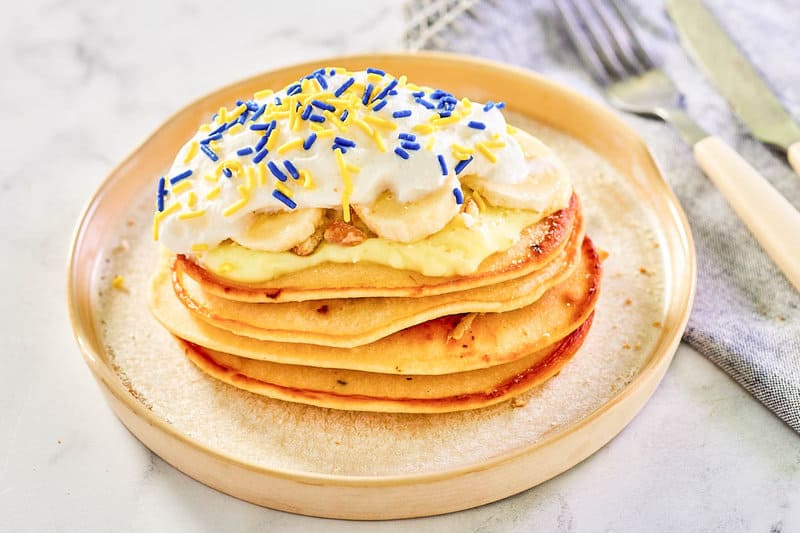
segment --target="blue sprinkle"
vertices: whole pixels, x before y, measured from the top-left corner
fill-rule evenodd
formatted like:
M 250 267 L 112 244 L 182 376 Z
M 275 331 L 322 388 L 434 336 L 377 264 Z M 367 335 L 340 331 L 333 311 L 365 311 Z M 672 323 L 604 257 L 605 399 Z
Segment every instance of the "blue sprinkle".
M 488 112 L 495 104 L 493 103 L 495 102 L 489 101 L 484 105 L 483 110 L 484 112 Z
M 453 193 L 455 197 L 457 205 L 462 205 L 464 200 L 463 195 L 463 194 L 460 188 L 457 187 L 453 189 Z
M 187 170 L 169 179 L 170 183 L 170 184 L 174 185 L 182 180 L 187 178 L 192 175 L 192 170 Z
M 200 143 L 202 145 L 208 144 L 212 141 L 218 140 L 222 138 L 222 133 L 216 133 L 210 135 L 204 139 L 201 140 Z
M 165 188 L 165 177 L 160 177 L 158 184 L 158 190 L 157 201 L 158 211 L 160 212 L 164 211 L 164 199 L 168 192 Z
M 448 170 L 445 159 L 443 155 L 439 154 L 437 157 L 440 167 L 442 174 L 446 176 L 448 175 Z
M 346 108 L 342 113 L 340 117 L 340 119 L 343 123 L 346 120 L 349 115 L 349 112 Z
M 434 100 L 438 100 L 444 97 L 448 96 L 452 97 L 452 95 L 451 94 L 439 89 L 435 89 L 430 95 L 430 98 Z
M 277 167 L 273 161 L 269 161 L 267 165 L 272 174 L 279 180 L 284 182 L 288 179 L 286 175 Z
M 348 151 L 346 147 L 345 147 L 341 145 L 335 144 L 332 146 L 332 150 L 337 150 L 342 151 L 340 152 L 344 154 Z
M 498 109 L 502 109 L 507 105 L 503 102 L 499 102 L 494 106 Z
M 249 128 L 249 129 L 254 131 L 265 130 L 269 130 L 270 128 L 270 123 L 262 123 L 260 124 L 251 124 Z
M 330 69 L 329 74 L 331 76 L 335 76 L 336 72 L 335 69 Z
M 483 122 L 475 121 L 470 121 L 468 124 L 469 127 L 475 129 L 479 130 L 483 130 L 487 127 L 486 126 Z
M 453 114 L 449 111 L 440 111 L 439 114 L 440 118 L 446 118 L 451 116 Z
M 397 90 L 395 89 L 391 89 L 388 94 L 392 96 L 397 96 L 395 95 L 399 94 Z
M 258 110 L 259 109 L 259 105 L 253 100 L 248 100 L 245 104 L 247 107 L 249 111 L 254 112 Z
M 302 120 L 308 120 L 308 119 L 313 111 L 313 107 L 309 105 L 308 104 L 301 115 Z
M 408 133 L 400 133 L 398 136 L 399 139 L 411 141 L 415 141 L 416 139 L 416 135 Z
M 238 123 L 239 123 L 239 121 L 238 116 L 237 118 L 231 121 L 227 124 L 227 128 L 229 128 L 233 126 Z
M 257 164 L 261 162 L 266 156 L 268 154 L 268 150 L 265 148 L 259 150 L 253 158 L 253 163 Z
M 326 120 L 324 116 L 315 114 L 311 114 L 309 118 L 310 121 L 318 123 L 322 123 Z
M 422 98 L 418 98 L 415 100 L 418 104 L 422 105 L 428 109 L 433 109 L 436 107 L 432 103 Z
M 306 139 L 304 142 L 303 147 L 305 150 L 309 150 L 314 143 L 317 137 L 317 134 L 312 132 Z
M 241 156 L 245 156 L 250 154 L 254 151 L 252 147 L 245 147 L 238 150 L 236 151 L 237 155 Z
M 401 147 L 407 150 L 410 150 L 415 151 L 420 149 L 420 144 L 415 142 L 406 141 L 401 143 Z
M 260 118 L 265 111 L 266 109 L 266 104 L 262 104 L 254 113 L 250 118 L 251 121 L 254 122 L 259 118 Z
M 235 106 L 237 106 L 237 107 L 244 103 L 245 102 L 240 99 L 237 99 L 235 102 Z
M 299 93 L 302 92 L 302 88 L 300 84 L 294 84 L 287 89 L 287 95 L 294 95 Z
M 455 169 L 456 174 L 460 174 L 464 169 L 474 158 L 474 156 L 470 156 L 469 159 L 461 160 L 459 162 L 456 166 Z
M 423 97 L 425 94 L 425 92 L 421 90 L 410 93 L 416 98 Z
M 379 102 L 372 108 L 374 112 L 375 111 L 379 111 L 387 104 L 387 100 L 384 99 Z
M 399 147 L 396 147 L 394 151 L 398 156 L 404 159 L 409 159 L 409 155 L 406 151 Z
M 392 113 L 393 118 L 401 118 L 408 117 L 412 115 L 412 111 L 410 110 L 399 110 L 401 111 L 396 111 Z
M 352 148 L 356 146 L 356 143 L 353 141 L 345 138 L 339 137 L 335 137 L 334 139 L 334 143 L 343 146 Z
M 211 121 L 213 122 L 217 120 L 218 115 L 219 114 L 215 113 L 211 116 Z
M 316 78 L 320 85 L 322 89 L 326 89 L 329 87 L 328 86 L 327 82 L 322 74 L 320 74 L 316 76 Z M 323 73 L 324 75 L 324 71 L 323 69 Z
M 300 177 L 299 173 L 294 165 L 288 160 L 284 160 L 283 164 L 292 177 L 292 178 L 296 180 Z
M 243 125 L 246 121 L 248 117 L 249 113 L 249 110 L 246 110 L 242 112 L 238 118 L 237 122 Z
M 368 73 L 372 73 L 377 74 L 381 76 L 383 76 L 385 75 L 385 71 L 379 69 L 373 68 L 367 68 L 366 71 Z
M 296 111 L 302 107 L 302 103 L 298 101 L 297 103 L 296 101 L 296 105 L 295 110 Z
M 398 82 L 397 80 L 392 80 L 378 95 L 377 94 L 373 100 L 373 101 L 380 100 L 386 97 L 387 94 L 394 89 Z
M 223 132 L 227 129 L 228 125 L 227 123 L 224 123 L 214 130 L 209 133 L 209 136 L 218 134 Z
M 262 149 L 263 149 L 266 144 L 268 140 L 268 135 L 263 135 L 256 144 L 255 147 L 255 151 L 258 152 Z
M 272 190 L 272 196 L 283 203 L 291 209 L 296 209 L 296 203 L 291 199 L 286 196 L 278 190 Z
M 362 104 L 366 106 L 370 99 L 370 98 L 373 88 L 373 84 L 370 83 L 369 82 L 365 88 L 362 98 Z
M 324 102 L 322 102 L 318 100 L 312 100 L 311 105 L 320 109 L 332 112 L 336 110 L 334 106 Z
M 276 96 L 274 100 L 275 104 L 279 106 L 282 105 L 282 101 L 281 98 Z
M 334 93 L 334 96 L 338 98 L 339 97 L 351 86 L 354 82 L 355 81 L 353 77 L 351 77 L 343 83 Z
M 201 144 L 200 147 L 201 151 L 206 155 L 214 162 L 218 161 L 218 156 L 205 144 Z
M 232 176 L 232 171 L 226 167 L 223 167 L 222 172 L 223 170 L 223 174 L 228 178 L 231 178 Z

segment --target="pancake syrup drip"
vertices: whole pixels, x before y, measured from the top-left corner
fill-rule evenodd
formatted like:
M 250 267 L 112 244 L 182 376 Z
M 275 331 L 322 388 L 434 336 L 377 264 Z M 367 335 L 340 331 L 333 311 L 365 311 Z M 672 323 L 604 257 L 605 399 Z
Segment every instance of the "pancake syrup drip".
M 475 103 L 442 90 L 422 87 L 374 68 L 352 73 L 341 68 L 321 68 L 279 91 L 264 90 L 215 113 L 180 150 L 168 174 L 157 180 L 154 237 L 172 252 L 189 256 L 213 272 L 242 281 L 266 279 L 326 261 L 345 262 L 370 261 L 436 275 L 464 274 L 475 269 L 485 257 L 510 247 L 525 227 L 568 205 L 572 189 L 567 172 L 551 151 L 534 138 L 508 125 L 502 113 L 503 102 Z M 311 253 L 297 253 L 297 246 L 307 242 L 332 217 L 353 225 L 352 207 L 368 238 L 343 246 L 317 240 Z

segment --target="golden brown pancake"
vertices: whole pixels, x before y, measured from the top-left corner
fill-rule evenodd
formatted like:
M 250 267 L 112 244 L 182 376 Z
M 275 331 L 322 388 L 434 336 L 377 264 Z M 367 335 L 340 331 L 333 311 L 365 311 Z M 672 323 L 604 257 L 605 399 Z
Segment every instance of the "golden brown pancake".
M 441 374 L 478 369 L 513 361 L 558 341 L 584 321 L 592 311 L 598 297 L 601 274 L 600 260 L 590 240 L 586 238 L 582 245 L 581 261 L 571 276 L 548 291 L 533 304 L 513 311 L 477 315 L 460 338 L 453 338 L 453 334 L 463 322 L 465 315 L 445 316 L 403 330 L 366 345 L 347 349 L 306 344 L 263 341 L 237 335 L 214 326 L 198 318 L 179 302 L 170 284 L 169 271 L 163 270 L 151 280 L 148 302 L 154 316 L 174 335 L 214 350 L 251 358 L 279 363 L 400 374 Z M 328 312 L 323 303 L 312 312 L 317 313 Z
M 280 364 L 243 358 L 209 350 L 179 339 L 188 358 L 207 374 L 226 383 L 247 391 L 277 399 L 337 409 L 405 413 L 433 413 L 473 409 L 498 403 L 520 394 L 545 381 L 560 371 L 583 343 L 592 321 L 591 315 L 583 324 L 559 342 L 515 362 L 480 370 L 436 376 L 401 376 Z
M 275 303 L 251 303 L 234 301 L 204 292 L 199 284 L 183 273 L 180 262 L 173 262 L 173 289 L 183 304 L 198 317 L 219 328 L 228 330 L 238 335 L 264 340 L 348 348 L 369 343 L 401 330 L 441 316 L 463 313 L 508 311 L 529 305 L 537 300 L 550 288 L 567 278 L 581 259 L 582 226 L 576 228 L 564 250 L 543 268 L 524 276 L 501 283 L 457 292 L 417 298 L 342 298 L 314 301 Z M 325 313 L 316 312 L 322 304 L 328 307 Z
M 438 277 L 425 276 L 417 272 L 396 269 L 374 263 L 360 262 L 356 265 L 349 264 L 327 263 L 276 278 L 262 284 L 242 284 L 227 280 L 202 268 L 184 256 L 177 256 L 178 267 L 200 284 L 205 291 L 228 299 L 246 302 L 286 302 L 338 298 L 377 297 L 422 297 L 466 290 L 499 283 L 529 274 L 544 267 L 564 249 L 575 227 L 581 225 L 579 200 L 574 192 L 567 207 L 548 216 L 538 223 L 524 229 L 516 245 L 503 252 L 498 252 L 485 259 L 474 273 L 464 276 Z

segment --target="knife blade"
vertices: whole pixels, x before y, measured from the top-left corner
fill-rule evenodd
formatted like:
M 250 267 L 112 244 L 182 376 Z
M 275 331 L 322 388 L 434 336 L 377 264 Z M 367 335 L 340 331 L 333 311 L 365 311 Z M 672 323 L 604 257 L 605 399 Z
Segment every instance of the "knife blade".
M 681 42 L 723 95 L 741 120 L 757 139 L 786 151 L 790 162 L 795 171 L 800 175 L 800 127 L 783 107 L 777 98 L 758 73 L 726 33 L 713 14 L 700 0 L 667 0 L 667 10 L 677 29 Z

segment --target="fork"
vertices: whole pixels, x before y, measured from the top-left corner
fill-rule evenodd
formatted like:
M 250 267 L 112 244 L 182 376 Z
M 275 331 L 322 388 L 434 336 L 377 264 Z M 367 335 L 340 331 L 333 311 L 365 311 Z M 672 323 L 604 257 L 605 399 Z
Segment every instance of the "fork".
M 608 0 L 610 7 L 595 0 L 554 0 L 569 35 L 584 65 L 605 90 L 606 98 L 618 109 L 639 115 L 659 118 L 675 127 L 686 142 L 692 146 L 696 162 L 725 198 L 759 243 L 798 291 L 800 291 L 800 213 L 753 167 L 721 139 L 705 132 L 682 108 L 683 97 L 669 77 L 657 67 L 641 43 L 616 0 Z

